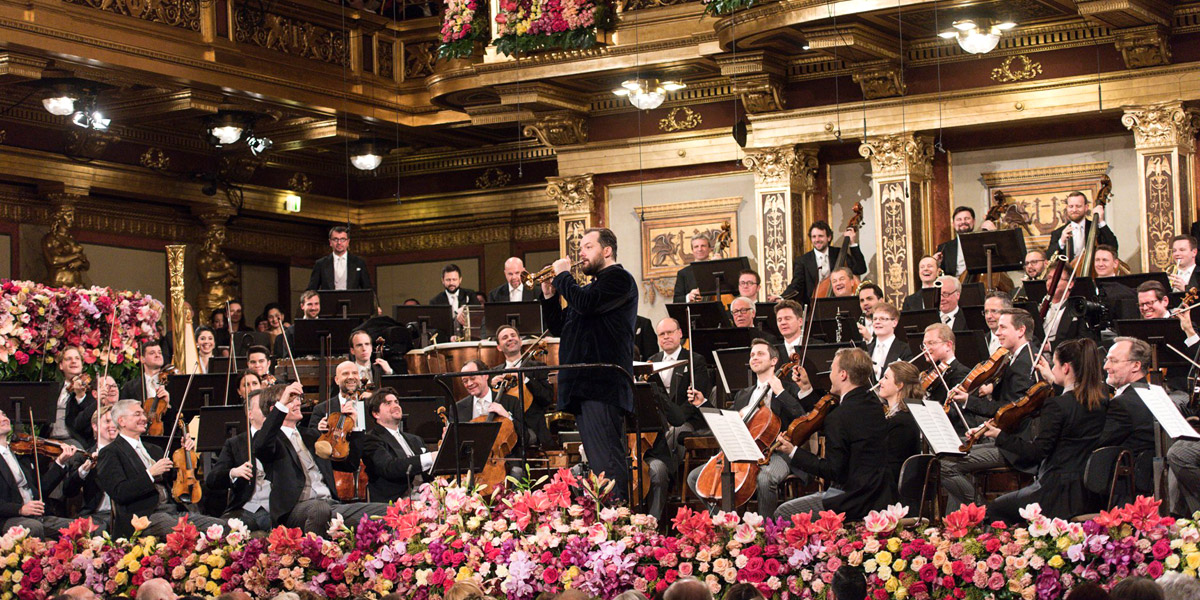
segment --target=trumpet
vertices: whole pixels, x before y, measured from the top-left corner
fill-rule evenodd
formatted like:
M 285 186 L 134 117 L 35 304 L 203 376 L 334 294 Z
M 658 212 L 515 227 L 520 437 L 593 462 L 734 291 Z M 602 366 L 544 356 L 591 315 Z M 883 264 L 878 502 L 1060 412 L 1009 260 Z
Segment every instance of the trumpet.
M 555 274 L 553 269 L 553 265 L 549 265 L 535 273 L 531 274 L 527 271 L 521 273 L 521 279 L 524 286 L 528 289 L 532 289 L 537 285 L 549 279 L 553 278 Z M 572 262 L 571 267 L 573 269 L 583 262 L 578 260 Z

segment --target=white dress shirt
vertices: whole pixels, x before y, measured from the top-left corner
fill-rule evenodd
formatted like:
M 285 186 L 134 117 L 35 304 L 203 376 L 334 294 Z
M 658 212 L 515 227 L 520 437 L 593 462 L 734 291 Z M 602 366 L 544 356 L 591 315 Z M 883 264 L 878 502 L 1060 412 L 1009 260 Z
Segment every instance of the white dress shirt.
M 489 406 L 493 402 L 491 389 L 489 388 L 483 397 L 474 397 L 472 404 L 472 419 L 487 415 Z
M 459 309 L 459 305 L 458 292 L 452 293 L 447 290 L 444 292 L 448 299 L 452 314 L 457 315 Z
M 793 340 L 784 340 L 783 344 L 785 352 L 783 357 L 781 357 L 781 361 L 785 361 L 790 360 L 791 354 L 798 353 L 799 348 L 802 346 L 803 336 L 802 334 L 798 334 Z
M 107 493 L 101 491 L 102 499 L 95 512 L 102 513 L 111 511 L 111 500 Z M 91 471 L 90 469 L 83 469 L 82 467 L 78 469 L 78 474 L 81 479 L 86 479 Z M 109 444 L 100 445 L 98 442 L 95 452 L 98 454 L 100 450 L 101 450 Z
M 69 438 L 70 434 L 65 422 L 67 409 L 71 400 L 74 399 L 78 405 L 82 399 L 76 397 L 70 391 L 70 380 L 68 379 L 64 384 L 56 404 L 56 413 L 52 428 L 50 435 L 51 438 L 60 440 Z
M 957 262 L 955 268 L 956 270 L 954 275 L 958 276 L 965 272 L 967 268 L 965 260 L 965 254 L 962 247 L 961 241 L 961 237 L 957 237 L 956 241 L 958 245 L 957 258 Z
M 509 302 L 519 302 L 523 300 L 524 285 L 519 284 L 518 286 L 514 287 L 509 287 L 508 290 Z
M 951 313 L 941 313 L 939 310 L 939 319 L 953 330 L 955 321 L 961 312 L 960 307 L 956 307 Z
M 300 501 L 312 499 L 332 499 L 332 495 L 320 471 L 315 462 L 315 458 L 304 443 L 302 437 L 295 428 L 287 427 L 279 428 L 285 435 L 300 458 L 302 468 L 305 474 L 305 484 L 300 496 Z
M 763 403 L 763 409 L 770 409 L 771 398 L 770 393 L 770 386 L 768 381 L 761 381 L 756 384 L 755 389 L 751 396 L 749 403 L 738 412 L 744 421 L 756 405 L 760 398 L 763 398 L 765 393 L 766 400 Z
M 658 374 L 660 377 L 665 388 L 670 392 L 670 383 L 673 376 L 674 368 L 671 368 L 662 370 Z M 670 354 L 665 354 L 662 361 L 668 363 L 677 361 L 682 349 L 677 347 L 674 352 Z
M 0 457 L 3 457 L 16 483 L 24 503 L 34 500 L 31 489 L 23 471 L 20 467 L 19 463 L 7 444 L 0 446 Z
M 396 439 L 407 457 L 415 456 L 415 452 L 405 439 L 402 433 L 397 429 L 382 427 Z M 421 467 L 422 471 L 427 471 L 433 466 L 433 458 L 431 453 L 426 452 L 422 452 L 420 456 Z
M 993 353 L 1000 347 L 1000 343 L 998 339 L 993 332 L 989 332 L 987 338 L 987 344 L 989 356 Z
M 334 252 L 333 256 L 334 276 L 334 290 L 343 290 L 347 289 L 347 254 L 338 255 Z
M 824 251 L 818 251 L 814 250 L 814 254 L 818 270 L 818 281 L 822 280 L 829 276 L 831 269 L 829 258 L 828 246 Z
M 872 355 L 872 360 L 877 378 L 882 378 L 883 369 L 887 366 L 887 356 L 890 349 L 895 340 L 895 336 L 893 335 L 885 339 L 881 336 L 878 336 L 875 341 L 875 346 Z
M 251 497 L 242 508 L 249 513 L 257 512 L 260 509 L 268 510 L 271 490 L 271 485 L 270 481 L 266 479 L 265 472 L 262 463 L 256 458 L 254 462 L 255 470 L 255 487 Z M 251 439 L 257 433 L 258 428 L 251 426 L 250 431 Z M 231 479 L 235 479 L 231 474 Z

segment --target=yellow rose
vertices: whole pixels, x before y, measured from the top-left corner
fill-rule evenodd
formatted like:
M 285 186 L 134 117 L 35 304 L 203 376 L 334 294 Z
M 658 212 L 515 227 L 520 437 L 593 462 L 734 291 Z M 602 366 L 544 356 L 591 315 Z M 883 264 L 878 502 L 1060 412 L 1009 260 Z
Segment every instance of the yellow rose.
M 884 551 L 877 554 L 875 558 L 879 564 L 884 565 L 890 565 L 893 557 L 891 553 L 887 551 Z
M 1193 552 L 1186 555 L 1186 564 L 1188 569 L 1195 570 L 1200 569 L 1200 552 Z
M 1168 569 L 1173 570 L 1177 569 L 1179 566 L 1181 561 L 1179 556 L 1175 554 L 1171 554 L 1165 559 L 1164 563 Z
M 460 568 L 456 577 L 456 581 L 462 581 L 469 578 L 474 574 L 474 570 L 466 566 Z
M 1065 563 L 1064 559 L 1059 555 L 1055 554 L 1047 563 L 1050 567 L 1057 569 L 1061 568 Z
M 17 571 L 12 574 L 11 581 L 14 584 L 18 583 L 22 580 L 24 575 L 22 571 Z
M 207 577 L 209 574 L 209 568 L 205 565 L 201 565 L 192 571 L 202 577 Z
M 907 588 L 901 587 L 895 591 L 893 595 L 896 600 L 902 600 L 907 597 Z
M 1059 550 L 1065 550 L 1071 545 L 1071 541 L 1068 537 L 1064 536 L 1059 538 L 1057 542 L 1057 546 Z
M 901 541 L 898 537 L 893 537 L 888 539 L 887 546 L 888 550 L 894 553 L 895 552 L 899 551 L 901 545 Z
M 894 577 L 889 578 L 885 584 L 885 589 L 890 593 L 896 592 L 899 586 L 899 580 Z
M 128 572 L 122 571 L 117 573 L 113 580 L 118 586 L 124 586 L 128 581 Z
M 902 559 L 897 559 L 892 566 L 892 569 L 897 572 L 904 571 L 907 566 L 907 562 Z
M 864 562 L 862 566 L 865 572 L 870 573 L 874 572 L 877 568 L 878 564 L 876 559 L 872 558 Z
M 211 595 L 217 595 L 219 592 L 219 587 L 216 582 L 210 581 L 205 584 L 204 590 Z

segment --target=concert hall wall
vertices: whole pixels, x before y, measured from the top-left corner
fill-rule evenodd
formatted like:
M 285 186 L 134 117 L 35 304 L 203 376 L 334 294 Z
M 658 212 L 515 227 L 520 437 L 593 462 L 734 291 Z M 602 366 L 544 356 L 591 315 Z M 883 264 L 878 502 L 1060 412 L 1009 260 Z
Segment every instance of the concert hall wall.
M 13 256 L 11 244 L 13 238 L 9 235 L 0 235 L 0 278 L 11 278 L 12 274 L 12 260 Z
M 462 271 L 463 280 L 460 286 L 479 291 L 480 258 L 459 258 L 402 264 L 381 265 L 376 268 L 375 279 L 381 304 L 389 315 L 392 306 L 403 302 L 406 298 L 413 297 L 417 299 L 423 304 L 443 289 L 441 282 L 441 270 L 448 263 L 457 264 Z M 495 267 L 502 271 L 502 261 Z
M 864 159 L 850 162 L 832 164 L 829 168 L 829 223 L 834 232 L 833 244 L 840 247 L 842 240 L 842 233 L 855 202 L 862 202 L 864 228 L 860 230 L 859 244 L 868 265 L 868 272 L 863 278 L 875 282 L 879 281 L 876 271 L 876 242 L 872 228 L 876 222 L 877 216 L 873 200 L 870 176 L 870 163 Z M 802 244 L 797 244 L 799 253 L 806 252 L 811 249 L 808 236 L 809 223 L 804 225 Z
M 241 263 L 240 268 L 242 283 L 242 299 L 246 315 L 247 325 L 253 326 L 253 320 L 262 313 L 265 306 L 270 303 L 279 301 L 280 279 L 279 267 L 274 266 Z M 298 310 L 289 305 L 284 312 L 290 318 L 294 318 Z M 307 284 L 308 277 L 306 273 L 303 284 Z

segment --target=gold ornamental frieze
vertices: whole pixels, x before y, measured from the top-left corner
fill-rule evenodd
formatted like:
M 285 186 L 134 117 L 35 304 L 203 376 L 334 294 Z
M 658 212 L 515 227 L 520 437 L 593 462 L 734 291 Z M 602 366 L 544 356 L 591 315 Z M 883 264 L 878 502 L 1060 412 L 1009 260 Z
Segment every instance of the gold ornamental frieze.
M 1176 233 L 1174 204 L 1175 204 L 1172 163 L 1173 155 L 1169 152 L 1160 154 L 1147 154 L 1142 157 L 1145 175 L 1145 186 L 1147 238 L 1150 247 L 1148 252 L 1151 269 L 1157 272 L 1165 271 L 1173 262 L 1171 254 L 1170 241 Z
M 693 129 L 702 124 L 702 116 L 687 107 L 676 107 L 669 112 L 667 116 L 659 121 L 659 129 L 668 133 Z
M 1028 56 L 1021 55 L 1007 57 L 999 67 L 992 70 L 991 79 L 1000 83 L 1009 83 L 1033 79 L 1043 72 L 1042 65 L 1031 60 Z
M 560 214 L 579 213 L 590 213 L 593 205 L 594 191 L 593 175 L 589 173 L 584 175 L 569 177 L 547 177 L 547 195 L 558 205 Z
M 235 11 L 234 26 L 234 40 L 241 43 L 248 43 L 287 54 L 342 66 L 348 66 L 348 54 L 347 37 L 344 32 L 333 30 L 315 23 L 250 9 L 241 4 Z
M 1178 147 L 1187 151 L 1194 151 L 1196 134 L 1200 127 L 1200 111 L 1194 108 L 1187 107 L 1180 102 L 1172 101 L 1141 107 L 1127 107 L 1121 122 L 1134 133 L 1136 146 L 1140 149 L 1145 148 L 1167 148 Z
M 879 185 L 881 199 L 880 206 L 881 256 L 885 271 L 880 277 L 888 301 L 895 306 L 901 305 L 910 292 L 912 276 L 910 272 L 909 241 L 911 225 L 908 220 L 905 202 L 908 185 L 920 185 L 898 181 Z
M 201 0 L 63 0 L 68 3 L 131 17 L 143 20 L 194 31 L 200 31 L 200 8 Z
M 492 189 L 507 186 L 511 181 L 511 175 L 496 167 L 490 167 L 483 172 L 475 181 L 475 187 L 478 189 Z

